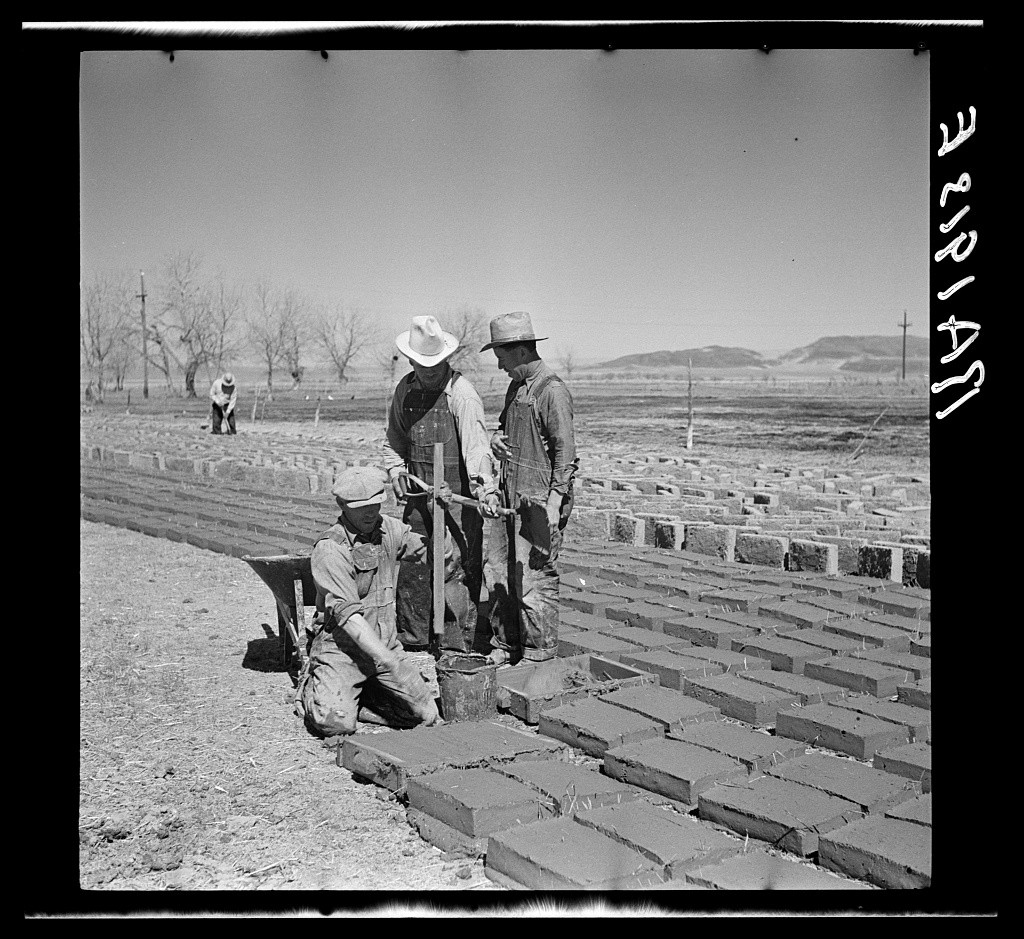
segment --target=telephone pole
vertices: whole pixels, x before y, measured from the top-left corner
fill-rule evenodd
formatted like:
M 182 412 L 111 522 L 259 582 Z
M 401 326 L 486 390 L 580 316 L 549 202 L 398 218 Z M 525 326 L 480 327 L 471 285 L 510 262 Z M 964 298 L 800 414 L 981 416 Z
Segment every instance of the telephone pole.
M 144 273 L 140 270 L 140 278 L 141 292 L 137 297 L 141 299 L 142 350 L 143 356 L 143 395 L 146 400 L 149 395 L 148 382 L 148 360 L 147 331 L 145 307 L 145 299 L 146 295 L 144 285 Z
M 905 380 L 906 376 L 906 334 L 908 326 L 913 324 L 907 322 L 907 314 L 904 308 L 903 315 L 903 324 L 897 323 L 897 327 L 902 327 L 903 332 L 902 353 L 902 380 Z

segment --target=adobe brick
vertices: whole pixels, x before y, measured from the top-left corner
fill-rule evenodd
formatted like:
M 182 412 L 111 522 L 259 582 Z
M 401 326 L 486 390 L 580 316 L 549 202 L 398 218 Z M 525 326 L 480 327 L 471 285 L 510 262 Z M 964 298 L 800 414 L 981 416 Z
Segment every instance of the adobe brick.
M 860 602 L 883 612 L 921 620 L 930 620 L 930 600 L 897 590 L 880 590 L 861 596 Z
M 897 687 L 904 681 L 905 673 L 889 666 L 861 656 L 835 656 L 812 661 L 805 664 L 804 673 L 807 677 L 842 686 L 851 690 L 882 698 L 895 696 Z
M 823 631 L 846 637 L 860 643 L 864 647 L 879 647 L 902 652 L 909 651 L 911 640 L 910 634 L 864 618 L 832 620 L 822 625 Z
M 718 557 L 728 561 L 734 561 L 737 532 L 736 528 L 723 525 L 699 526 L 687 523 L 684 546 L 687 551 Z
M 842 707 L 905 726 L 909 730 L 910 742 L 929 741 L 931 720 L 930 710 L 868 695 L 850 695 L 835 702 L 836 706 Z
M 668 651 L 681 651 L 691 647 L 691 643 L 684 639 L 646 628 L 612 623 L 602 630 L 603 634 L 615 639 L 630 643 L 645 651 L 660 649 L 664 649 Z
M 783 671 L 759 669 L 737 673 L 739 677 L 783 691 L 796 697 L 800 705 L 805 706 L 809 704 L 829 703 L 846 695 L 846 690 L 830 684 L 807 678 L 802 675 Z
M 708 590 L 700 593 L 699 598 L 701 602 L 723 611 L 736 611 L 756 614 L 761 602 L 771 602 L 771 596 L 765 593 L 748 588 L 728 588 L 723 590 Z
M 909 650 L 912 654 L 923 657 L 930 658 L 931 648 L 931 642 L 930 635 L 924 636 L 917 640 L 911 640 Z
M 585 632 L 573 633 L 564 633 L 559 636 L 558 655 L 563 658 L 583 654 L 594 654 L 617 661 L 621 661 L 623 655 L 635 652 L 638 648 L 635 644 L 623 641 L 606 635 L 595 630 L 589 630 Z
M 610 519 L 610 533 L 613 540 L 635 545 L 644 543 L 645 529 L 643 521 L 633 516 L 617 514 Z
M 774 725 L 779 709 L 789 707 L 797 701 L 796 696 L 728 674 L 704 678 L 684 678 L 683 693 L 718 708 L 723 715 L 756 726 Z
M 698 817 L 730 828 L 739 834 L 770 842 L 774 846 L 805 857 L 818 852 L 818 837 L 863 817 L 856 804 L 815 789 L 768 776 L 763 776 L 752 780 L 745 785 L 717 786 L 698 795 Z
M 690 610 L 679 605 L 668 605 L 625 600 L 615 605 L 609 605 L 605 610 L 605 614 L 608 619 L 618 621 L 625 624 L 662 632 L 667 621 L 675 621 L 691 615 Z
M 887 817 L 894 818 L 930 827 L 932 826 L 932 795 L 930 792 L 894 806 L 884 813 Z
M 664 725 L 637 714 L 593 698 L 586 698 L 580 701 L 543 711 L 540 715 L 538 730 L 541 734 L 560 740 L 597 758 L 602 758 L 606 750 L 626 743 L 664 736 Z
M 597 616 L 603 616 L 609 605 L 617 602 L 616 598 L 610 595 L 588 591 L 567 592 L 559 597 L 560 604 L 571 609 Z
M 839 570 L 838 565 L 838 547 L 827 542 L 798 539 L 794 538 L 789 543 L 789 569 L 801 571 L 815 571 L 827 574 L 837 574 Z
M 784 629 L 787 625 L 781 621 L 746 613 L 722 611 L 712 609 L 705 614 L 708 618 L 738 626 L 755 632 L 760 635 L 777 635 L 781 627 Z
M 602 632 L 609 628 L 617 627 L 621 624 L 598 615 L 585 613 L 569 608 L 562 607 L 559 612 L 559 622 L 577 630 L 595 630 Z
M 722 721 L 685 725 L 680 732 L 672 732 L 667 738 L 689 743 L 722 753 L 744 764 L 749 773 L 759 773 L 786 760 L 805 753 L 805 745 L 800 742 Z
M 909 633 L 912 639 L 931 634 L 931 625 L 929 621 L 884 612 L 878 609 L 865 605 L 864 619 L 874 622 Z
M 872 762 L 874 768 L 911 779 L 920 784 L 923 793 L 931 792 L 932 754 L 931 744 L 925 743 L 909 743 L 884 749 L 880 748 L 874 755 Z
M 930 677 L 916 682 L 900 684 L 897 689 L 897 701 L 911 706 L 930 710 L 931 702 L 931 690 Z
M 870 759 L 880 749 L 906 743 L 909 739 L 909 731 L 905 727 L 838 707 L 834 704 L 819 704 L 779 712 L 775 730 L 778 736 L 800 741 L 809 746 L 817 746 L 849 754 L 861 760 Z
M 664 632 L 667 637 L 682 639 L 691 644 L 721 649 L 735 649 L 735 643 L 751 640 L 760 634 L 753 629 L 731 622 L 704 616 L 695 616 L 680 620 L 664 623 Z
M 901 548 L 894 546 L 871 544 L 865 544 L 859 550 L 859 556 L 858 573 L 902 584 L 903 576 L 903 553 Z
M 649 652 L 624 652 L 618 660 L 623 664 L 657 676 L 661 686 L 679 691 L 686 676 L 721 674 L 724 670 L 723 666 L 706 660 L 692 658 L 679 652 L 659 651 Z
M 838 830 L 823 834 L 819 841 L 818 863 L 823 867 L 888 888 L 901 889 L 927 887 L 931 885 L 931 865 L 932 851 L 931 828 L 900 819 L 869 815 Z
M 685 542 L 686 525 L 682 519 L 674 518 L 670 519 L 655 520 L 653 524 L 653 544 L 658 547 L 676 550 L 681 550 Z
M 913 782 L 873 768 L 856 761 L 823 753 L 812 753 L 791 760 L 767 770 L 767 774 L 826 792 L 854 803 L 862 812 L 870 814 L 886 814 L 896 806 L 917 798 L 921 792 Z
M 687 881 L 693 885 L 715 890 L 813 890 L 874 889 L 872 885 L 847 878 L 787 855 L 771 854 L 761 849 L 751 849 L 732 856 L 714 865 L 703 865 L 686 873 Z
M 598 700 L 633 711 L 649 719 L 662 724 L 666 732 L 680 731 L 685 724 L 716 720 L 721 716 L 718 709 L 686 695 L 679 691 L 655 685 L 621 688 L 611 692 L 598 694 Z
M 777 635 L 780 638 L 801 643 L 821 651 L 820 657 L 840 655 L 855 655 L 866 648 L 863 642 L 831 632 L 827 632 L 822 629 L 803 629 L 780 630 Z
M 697 745 L 669 739 L 629 744 L 609 749 L 604 756 L 604 771 L 613 778 L 692 806 L 696 804 L 698 793 L 721 782 L 746 780 L 748 772 L 742 763 L 728 756 Z
M 546 812 L 561 816 L 570 816 L 582 811 L 631 802 L 641 797 L 643 791 L 588 768 L 559 760 L 519 760 L 496 767 L 496 771 L 529 788 L 536 803 L 539 795 Z
M 918 656 L 908 652 L 900 652 L 883 648 L 874 648 L 858 652 L 856 657 L 866 660 L 875 662 L 891 668 L 895 671 L 905 673 L 901 678 L 901 682 L 918 681 L 923 678 L 930 678 L 931 672 L 931 664 L 930 657 Z M 895 688 L 891 693 L 896 694 Z M 885 697 L 890 695 L 879 695 Z
M 765 635 L 748 639 L 733 640 L 732 650 L 737 653 L 750 655 L 768 661 L 771 669 L 801 675 L 807 662 L 828 657 L 828 652 L 800 642 L 774 636 Z
M 712 864 L 742 851 L 742 843 L 692 818 L 639 801 L 583 811 L 576 815 L 577 823 L 588 826 L 636 851 L 663 867 L 673 881 L 683 880 L 686 872 Z
M 783 600 L 775 602 L 762 603 L 758 611 L 759 615 L 781 620 L 799 627 L 804 628 L 819 626 L 827 620 L 830 615 L 828 611 L 796 600 Z
M 491 835 L 488 842 L 484 874 L 502 886 L 538 890 L 593 890 L 642 888 L 661 883 L 666 876 L 661 866 L 597 831 L 565 817 L 516 827 Z

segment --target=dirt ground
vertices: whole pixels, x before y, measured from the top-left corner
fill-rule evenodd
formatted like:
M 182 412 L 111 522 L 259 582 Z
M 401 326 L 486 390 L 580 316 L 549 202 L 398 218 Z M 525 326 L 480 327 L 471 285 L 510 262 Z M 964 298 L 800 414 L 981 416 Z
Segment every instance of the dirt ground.
M 484 876 L 481 862 L 446 855 L 420 839 L 406 821 L 404 810 L 373 785 L 358 783 L 334 764 L 334 751 L 309 734 L 292 711 L 293 688 L 287 673 L 277 671 L 278 645 L 271 594 L 243 561 L 124 529 L 81 521 L 81 679 L 80 874 L 83 889 L 150 890 L 373 890 L 418 891 L 496 889 Z

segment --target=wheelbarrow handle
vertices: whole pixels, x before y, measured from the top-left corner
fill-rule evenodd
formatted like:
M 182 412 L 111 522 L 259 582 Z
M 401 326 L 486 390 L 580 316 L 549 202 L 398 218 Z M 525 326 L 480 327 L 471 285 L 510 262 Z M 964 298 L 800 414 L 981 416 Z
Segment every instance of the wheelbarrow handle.
M 422 488 L 425 491 L 421 493 L 408 493 L 409 496 L 427 495 L 432 496 L 435 489 L 413 474 L 403 470 L 399 474 L 406 476 Z M 450 498 L 452 502 L 462 505 L 470 506 L 476 508 L 481 504 L 479 500 L 476 500 L 453 493 Z M 514 510 L 499 506 L 494 508 L 499 515 L 515 515 Z

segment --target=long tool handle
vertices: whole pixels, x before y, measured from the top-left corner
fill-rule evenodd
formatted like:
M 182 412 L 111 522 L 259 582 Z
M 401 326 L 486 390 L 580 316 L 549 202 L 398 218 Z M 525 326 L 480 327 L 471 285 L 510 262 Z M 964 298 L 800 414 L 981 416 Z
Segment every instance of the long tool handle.
M 433 633 L 439 637 L 444 635 L 444 611 L 445 607 L 444 590 L 444 573 L 445 509 L 441 500 L 433 495 L 433 591 Z M 434 444 L 433 463 L 433 478 L 435 485 L 435 493 L 444 477 L 444 466 L 443 443 L 438 442 Z
M 400 474 L 410 479 L 424 490 L 419 493 L 409 493 L 410 496 L 432 495 L 434 491 L 433 487 L 428 485 L 413 474 L 404 471 Z M 449 500 L 457 504 L 470 506 L 474 508 L 480 506 L 480 501 L 452 493 Z M 514 515 L 517 513 L 512 509 L 498 506 L 494 508 L 498 515 Z

